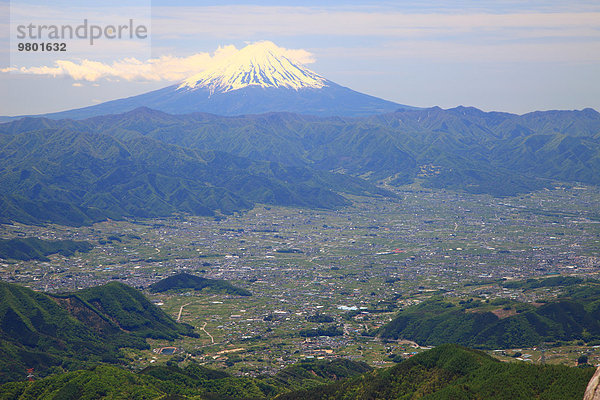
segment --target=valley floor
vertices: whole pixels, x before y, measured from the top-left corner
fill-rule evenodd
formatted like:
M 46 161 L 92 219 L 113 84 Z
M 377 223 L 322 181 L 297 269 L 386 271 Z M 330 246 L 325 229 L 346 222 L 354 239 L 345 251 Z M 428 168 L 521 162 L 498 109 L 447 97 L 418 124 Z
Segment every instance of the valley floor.
M 34 236 L 43 239 L 68 239 L 91 242 L 95 249 L 69 257 L 53 255 L 50 261 L 0 261 L 0 279 L 48 292 L 70 291 L 116 280 L 141 289 L 178 271 L 227 280 L 252 292 L 251 298 L 196 291 L 146 295 L 174 318 L 195 326 L 199 338 L 187 338 L 174 342 L 152 341 L 152 351 L 129 350 L 130 367 L 137 371 L 151 364 L 169 361 L 185 364 L 192 359 L 207 366 L 221 368 L 243 377 L 275 372 L 300 360 L 344 357 L 378 366 L 388 366 L 423 350 L 414 342 L 383 341 L 368 334 L 389 321 L 401 309 L 439 294 L 451 301 L 471 297 L 490 301 L 501 298 L 530 302 L 557 297 L 560 287 L 508 288 L 498 283 L 552 275 L 598 276 L 600 272 L 600 190 L 592 187 L 561 187 L 518 197 L 503 198 L 424 189 L 416 185 L 400 188 L 398 201 L 356 197 L 352 206 L 335 211 L 259 206 L 246 213 L 220 218 L 179 216 L 170 219 L 109 221 L 85 227 L 0 225 L 0 238 Z M 573 365 L 582 354 L 588 354 L 590 364 L 600 364 L 600 348 L 575 342 L 545 349 L 543 362 Z M 510 349 L 489 353 L 506 360 L 521 351 L 523 362 L 542 363 L 541 349 Z M 342 333 L 338 336 L 312 336 L 309 331 L 334 325 Z M 321 314 L 332 317 L 332 323 L 309 322 L 306 318 Z M 175 347 L 174 355 L 165 353 L 164 347 Z

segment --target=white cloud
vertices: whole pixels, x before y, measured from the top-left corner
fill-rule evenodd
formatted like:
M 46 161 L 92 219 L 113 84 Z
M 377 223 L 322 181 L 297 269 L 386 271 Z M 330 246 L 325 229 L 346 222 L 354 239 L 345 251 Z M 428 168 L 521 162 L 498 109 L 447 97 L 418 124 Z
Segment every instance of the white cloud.
M 12 68 L 11 70 L 24 74 L 56 76 L 70 76 L 73 80 L 95 82 L 104 78 L 116 78 L 131 81 L 137 80 L 142 81 L 173 81 L 185 78 L 189 74 L 205 68 L 209 65 L 212 59 L 208 53 L 199 53 L 188 57 L 182 57 L 164 56 L 143 61 L 133 58 L 127 58 L 110 63 L 105 63 L 87 59 L 77 62 L 69 60 L 56 60 L 53 66 L 45 66 Z
M 84 81 L 95 82 L 101 79 L 123 79 L 129 81 L 180 81 L 190 76 L 198 73 L 236 54 L 239 50 L 234 45 L 226 45 L 218 48 L 212 55 L 206 52 L 194 54 L 186 57 L 164 56 L 141 61 L 136 58 L 125 58 L 111 63 L 107 63 L 86 59 L 77 62 L 69 60 L 56 60 L 52 66 L 20 67 L 13 67 L 0 69 L 1 72 L 14 72 L 25 74 L 53 76 L 68 76 L 77 81 Z M 314 56 L 309 52 L 302 49 L 280 49 L 289 58 L 305 64 L 314 62 Z

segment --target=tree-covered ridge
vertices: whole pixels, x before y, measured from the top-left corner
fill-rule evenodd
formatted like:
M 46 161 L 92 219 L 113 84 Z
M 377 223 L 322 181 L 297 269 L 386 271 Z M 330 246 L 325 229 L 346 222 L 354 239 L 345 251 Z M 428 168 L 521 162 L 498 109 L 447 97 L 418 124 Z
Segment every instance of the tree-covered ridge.
M 85 289 L 76 292 L 76 296 L 83 300 L 108 317 L 123 330 L 131 332 L 136 335 L 149 338 L 173 340 L 183 335 L 193 335 L 193 328 L 186 324 L 177 323 L 161 309 L 153 304 L 139 291 L 122 283 L 114 281 L 104 285 Z
M 592 281 L 584 285 L 577 285 L 580 281 L 576 279 L 549 278 L 545 280 L 530 281 L 519 283 L 526 287 L 540 287 L 544 285 L 557 285 L 561 282 L 566 285 L 565 296 L 545 303 L 530 304 L 500 299 L 486 303 L 478 299 L 454 303 L 438 298 L 434 298 L 403 310 L 390 322 L 379 329 L 377 334 L 386 339 L 396 339 L 401 338 L 413 340 L 423 345 L 438 345 L 444 343 L 456 343 L 471 347 L 493 349 L 537 346 L 545 342 L 583 340 L 587 342 L 600 339 L 600 285 Z
M 431 187 L 442 187 L 503 196 L 526 192 L 549 186 L 552 180 L 600 184 L 600 114 L 593 110 L 536 112 L 523 115 L 483 111 L 463 106 L 447 110 L 436 108 L 407 110 L 361 118 L 318 117 L 284 113 L 223 117 L 207 114 L 171 115 L 144 108 L 117 115 L 100 116 L 80 121 L 25 118 L 14 122 L 0 125 L 0 131 L 9 136 L 24 132 L 60 127 L 81 132 L 100 132 L 125 140 L 142 136 L 191 149 L 222 151 L 258 161 L 269 161 L 291 166 L 306 166 L 327 171 L 333 170 L 375 181 L 385 179 L 392 184 L 404 184 L 418 177 Z
M 99 361 L 117 358 L 117 351 L 99 335 L 69 313 L 49 296 L 20 286 L 0 282 L 0 369 L 2 373 L 0 379 L 4 381 L 23 378 L 26 368 L 33 368 L 43 370 L 69 362 L 74 367 L 82 367 L 86 361 Z
M 49 261 L 48 255 L 56 254 L 60 254 L 64 256 L 70 256 L 77 252 L 88 252 L 94 247 L 88 242 L 84 241 L 62 240 L 43 240 L 36 238 L 30 237 L 28 238 L 0 239 L 0 258 L 8 259 L 27 260 L 35 259 L 43 261 Z
M 181 398 L 232 400 L 247 399 L 263 399 L 272 398 L 281 393 L 315 387 L 343 379 L 357 376 L 372 369 L 365 364 L 346 360 L 320 361 L 303 362 L 286 368 L 272 377 L 258 378 L 247 378 L 233 377 L 224 372 L 206 368 L 197 364 L 191 364 L 184 368 L 173 366 L 155 366 L 149 367 L 136 374 L 111 365 L 99 365 L 87 370 L 81 370 L 52 376 L 33 382 L 14 382 L 0 386 L 0 398 L 23 399 L 93 399 L 114 398 L 145 399 Z
M 107 365 L 99 365 L 87 370 L 80 370 L 51 376 L 31 383 L 21 382 L 7 383 L 0 387 L 0 397 L 14 399 L 67 400 L 90 399 L 112 399 L 116 398 L 131 399 L 160 399 L 164 394 L 148 384 L 148 380 L 115 366 Z
M 0 382 L 22 379 L 27 368 L 33 368 L 42 375 L 58 370 L 71 370 L 103 362 L 117 363 L 121 357 L 120 348 L 127 347 L 145 349 L 149 347 L 144 337 L 172 339 L 185 335 L 193 335 L 192 328 L 184 324 L 178 324 L 134 289 L 120 283 L 114 283 L 69 294 L 49 296 L 18 285 L 0 282 Z
M 504 399 L 554 399 L 558 400 L 581 399 L 587 384 L 594 372 L 593 368 L 584 369 L 550 365 L 534 365 L 522 363 L 503 363 L 483 353 L 454 345 L 447 344 L 419 354 L 391 368 L 375 370 L 357 377 L 329 385 L 280 395 L 277 399 L 283 400 L 304 399 L 308 400 L 361 399 L 479 399 L 483 400 Z
M 360 179 L 297 166 L 286 166 L 272 162 L 256 161 L 217 151 L 201 151 L 167 144 L 141 135 L 120 139 L 105 134 L 69 130 L 63 127 L 0 136 L 0 222 L 16 221 L 33 224 L 51 222 L 69 225 L 82 225 L 108 218 L 167 216 L 177 212 L 198 215 L 228 214 L 250 208 L 256 203 L 322 208 L 336 208 L 350 203 L 336 191 L 355 194 L 386 195 L 390 193 Z
M 32 382 L 14 382 L 0 386 L 0 397 L 18 400 L 53 399 L 110 399 L 114 398 L 143 399 L 218 399 L 222 400 L 261 399 L 406 399 L 414 398 L 435 399 L 531 399 L 535 398 L 565 400 L 582 398 L 587 383 L 594 372 L 594 368 L 577 368 L 558 366 L 500 362 L 480 352 L 453 345 L 443 345 L 406 360 L 393 367 L 374 370 L 364 364 L 345 360 L 323 361 L 307 361 L 288 367 L 271 377 L 257 378 L 233 377 L 221 371 L 212 370 L 196 364 L 190 364 L 184 368 L 173 366 L 152 366 L 136 374 L 111 365 L 99 365 L 90 369 L 59 374 Z
M 156 293 L 169 291 L 190 290 L 206 290 L 211 292 L 222 293 L 241 296 L 250 296 L 251 294 L 248 290 L 234 286 L 226 280 L 205 278 L 185 273 L 179 273 L 161 280 L 149 286 L 148 291 Z
M 299 390 L 303 388 L 317 386 L 324 383 L 345 379 L 364 373 L 371 371 L 372 369 L 369 365 L 363 362 L 358 362 L 345 359 L 336 359 L 331 361 L 321 360 L 306 360 L 285 368 L 272 377 L 266 379 L 267 382 L 274 385 L 285 389 L 286 391 Z

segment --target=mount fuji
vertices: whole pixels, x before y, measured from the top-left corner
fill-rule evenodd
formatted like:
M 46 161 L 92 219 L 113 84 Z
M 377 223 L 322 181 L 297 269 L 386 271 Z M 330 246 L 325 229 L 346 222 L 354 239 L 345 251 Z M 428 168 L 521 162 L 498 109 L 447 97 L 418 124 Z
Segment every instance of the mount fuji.
M 289 112 L 322 116 L 365 116 L 413 108 L 354 91 L 330 81 L 288 57 L 284 51 L 269 40 L 248 45 L 232 56 L 217 64 L 174 85 L 139 95 L 111 101 L 88 107 L 49 114 L 44 116 L 55 119 L 63 118 L 80 119 L 101 115 L 126 112 L 142 106 L 173 114 L 182 114 L 196 112 L 202 112 L 228 116 L 272 112 Z

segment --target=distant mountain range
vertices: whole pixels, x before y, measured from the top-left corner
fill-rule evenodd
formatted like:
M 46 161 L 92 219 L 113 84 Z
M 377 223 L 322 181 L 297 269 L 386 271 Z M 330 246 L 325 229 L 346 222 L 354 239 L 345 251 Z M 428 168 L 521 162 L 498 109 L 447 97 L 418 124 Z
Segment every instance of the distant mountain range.
M 44 115 L 48 118 L 59 119 L 81 119 L 95 116 L 125 112 L 141 107 L 146 107 L 174 114 L 204 112 L 222 115 L 239 115 L 281 111 L 326 116 L 359 116 L 370 115 L 393 111 L 402 108 L 413 108 L 354 91 L 330 81 L 310 70 L 297 61 L 290 59 L 283 49 L 268 41 L 264 41 L 248 45 L 233 56 L 228 58 L 206 70 L 192 76 L 179 83 L 154 91 L 131 97 L 110 101 L 92 106 Z M 11 117 L 0 119 L 6 121 Z
M 358 194 L 394 196 L 388 192 L 360 179 L 345 175 L 316 170 L 301 166 L 287 166 L 273 162 L 252 160 L 218 151 L 202 151 L 169 144 L 138 134 L 118 139 L 101 129 L 77 127 L 70 122 L 64 125 L 57 121 L 37 119 L 15 121 L 13 129 L 6 125 L 12 133 L 0 135 L 0 222 L 17 221 L 36 224 L 50 222 L 68 225 L 82 225 L 109 218 L 165 216 L 180 213 L 199 215 L 229 214 L 251 208 L 255 203 L 322 208 L 335 208 L 350 204 L 339 192 Z M 153 125 L 144 115 L 154 113 L 148 110 L 128 115 L 139 123 Z
M 25 118 L 0 125 L 0 208 L 3 219 L 30 222 L 51 221 L 66 224 L 82 224 L 102 219 L 128 216 L 149 217 L 180 212 L 201 215 L 224 214 L 246 209 L 257 203 L 329 208 L 344 206 L 349 202 L 338 193 L 392 196 L 373 184 L 403 185 L 420 179 L 425 186 L 501 196 L 510 196 L 560 184 L 600 184 L 600 114 L 593 110 L 536 112 L 523 115 L 489 112 L 463 107 L 446 110 L 437 108 L 408 110 L 360 118 L 320 117 L 283 113 L 230 117 L 202 114 L 173 115 L 145 108 L 121 114 L 96 117 L 80 121 Z

